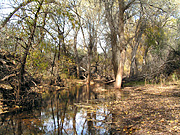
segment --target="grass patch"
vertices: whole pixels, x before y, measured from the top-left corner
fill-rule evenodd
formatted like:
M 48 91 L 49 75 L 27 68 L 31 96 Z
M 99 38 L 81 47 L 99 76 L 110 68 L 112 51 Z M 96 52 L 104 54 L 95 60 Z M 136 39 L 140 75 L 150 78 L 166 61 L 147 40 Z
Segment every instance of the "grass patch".
M 141 86 L 145 85 L 145 81 L 133 81 L 125 83 L 124 82 L 123 87 L 128 87 Z M 148 84 L 149 84 L 149 83 L 148 82 Z

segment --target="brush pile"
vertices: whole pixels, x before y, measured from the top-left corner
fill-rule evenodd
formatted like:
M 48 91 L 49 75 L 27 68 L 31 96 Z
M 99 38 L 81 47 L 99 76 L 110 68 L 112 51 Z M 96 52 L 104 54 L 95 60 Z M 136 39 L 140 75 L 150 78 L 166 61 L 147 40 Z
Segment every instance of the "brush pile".
M 0 113 L 2 113 L 4 111 L 2 110 L 9 111 L 9 108 L 30 108 L 35 106 L 39 103 L 41 96 L 35 91 L 36 83 L 35 79 L 32 77 L 26 72 L 24 76 L 24 80 L 25 80 L 24 84 L 22 84 L 23 89 L 19 95 L 19 99 L 17 99 L 17 93 L 19 81 L 18 82 L 19 76 L 19 72 L 20 62 L 20 56 L 13 54 L 3 50 L 0 50 L 0 103 Z

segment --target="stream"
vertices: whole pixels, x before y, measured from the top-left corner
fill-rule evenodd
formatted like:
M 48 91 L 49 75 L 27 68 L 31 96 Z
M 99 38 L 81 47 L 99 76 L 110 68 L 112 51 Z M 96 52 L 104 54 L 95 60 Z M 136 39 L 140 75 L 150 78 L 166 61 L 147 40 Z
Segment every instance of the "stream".
M 113 111 L 113 107 L 112 107 L 111 103 L 118 99 L 122 100 L 126 100 L 126 97 L 128 97 L 128 93 L 119 92 L 119 94 L 112 92 L 113 90 L 112 86 L 107 86 L 103 84 L 97 83 L 90 87 L 77 85 L 70 88 L 59 91 L 50 91 L 42 94 L 42 102 L 41 106 L 34 109 L 30 111 L 25 111 L 17 113 L 13 113 L 1 114 L 0 121 L 1 128 L 0 130 L 0 134 L 17 135 L 23 134 L 24 135 L 34 135 L 38 134 L 43 135 L 41 134 L 54 135 L 72 135 L 79 134 L 77 135 L 83 134 L 81 135 L 87 134 L 91 135 L 100 134 L 109 134 L 116 133 L 117 128 L 115 129 L 113 125 L 116 121 L 116 115 Z

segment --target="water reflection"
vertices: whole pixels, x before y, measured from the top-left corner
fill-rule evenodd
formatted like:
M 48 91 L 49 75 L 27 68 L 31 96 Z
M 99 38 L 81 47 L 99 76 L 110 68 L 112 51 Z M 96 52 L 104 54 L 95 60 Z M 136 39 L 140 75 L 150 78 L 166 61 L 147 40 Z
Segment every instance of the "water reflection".
M 109 103 L 113 100 L 119 99 L 123 99 L 124 95 L 120 92 L 115 94 L 110 91 L 110 88 L 106 89 L 104 85 L 100 84 L 96 84 L 90 87 L 88 86 L 75 86 L 70 89 L 60 91 L 50 92 L 43 95 L 43 103 L 41 107 L 32 111 L 24 111 L 23 113 L 15 114 L 7 114 L 1 115 L 0 124 L 1 125 L 0 134 L 28 134 L 26 135 L 33 134 L 53 134 L 57 135 L 68 134 L 87 134 L 91 135 L 100 134 L 113 134 L 114 124 L 116 121 L 116 114 L 110 110 L 108 108 Z

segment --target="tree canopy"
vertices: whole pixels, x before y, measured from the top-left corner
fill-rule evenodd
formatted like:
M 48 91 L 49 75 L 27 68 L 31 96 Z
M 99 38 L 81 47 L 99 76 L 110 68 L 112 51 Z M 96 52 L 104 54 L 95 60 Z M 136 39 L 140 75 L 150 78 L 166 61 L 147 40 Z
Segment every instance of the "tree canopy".
M 23 78 L 25 70 L 30 71 L 33 75 L 42 76 L 44 77 L 49 75 L 53 78 L 58 76 L 67 77 L 73 76 L 86 78 L 91 72 L 91 76 L 109 77 L 116 80 L 115 87 L 120 88 L 122 83 L 122 79 L 126 77 L 140 77 L 153 79 L 159 72 L 155 75 L 158 67 L 164 67 L 172 52 L 179 53 L 179 22 L 179 9 L 178 7 L 180 4 L 178 0 L 169 1 L 169 0 L 111 0 L 97 1 L 99 0 L 80 1 L 70 0 L 66 1 L 62 0 L 13 0 L 5 3 L 1 2 L 1 9 L 6 10 L 5 4 L 8 4 L 11 8 L 11 12 L 6 11 L 7 15 L 1 14 L 1 45 L 0 49 L 5 50 L 21 57 L 19 68 L 20 72 L 21 83 L 24 81 Z M 84 74 L 82 70 L 83 69 L 88 72 Z

